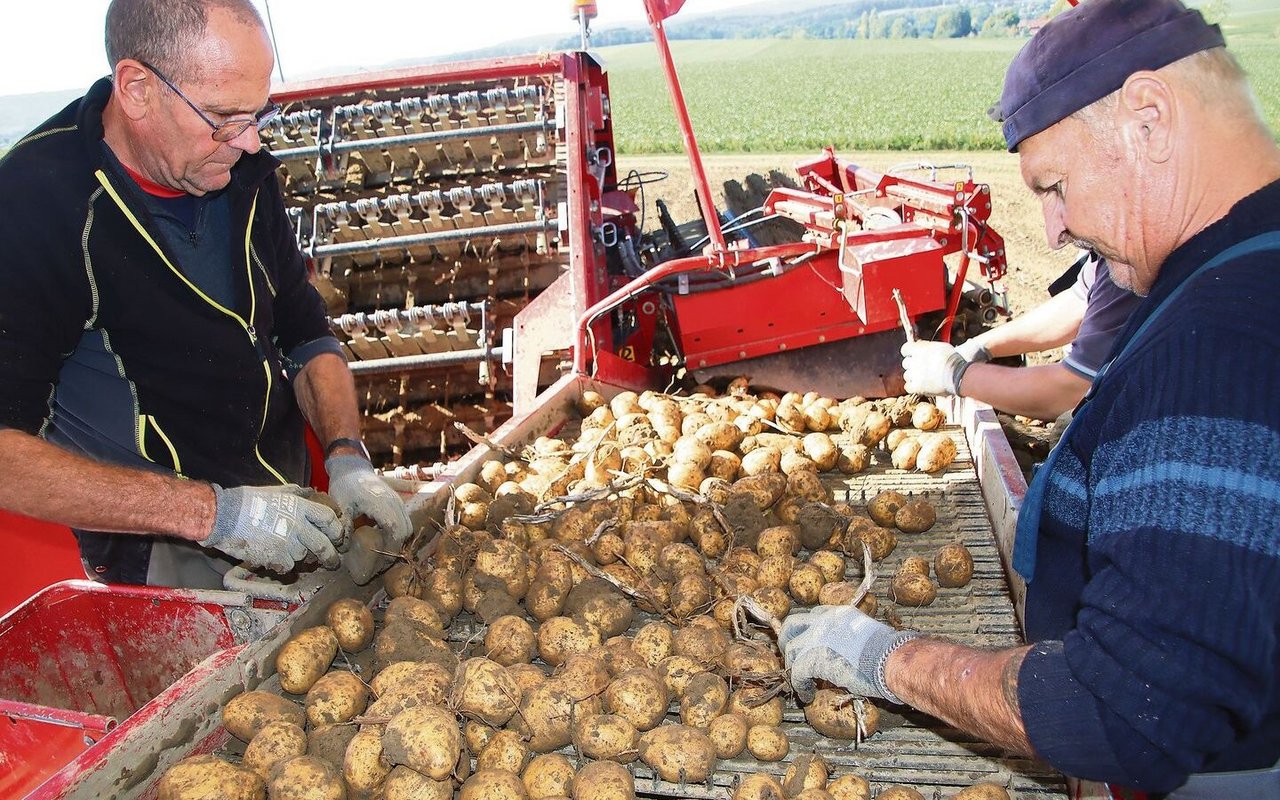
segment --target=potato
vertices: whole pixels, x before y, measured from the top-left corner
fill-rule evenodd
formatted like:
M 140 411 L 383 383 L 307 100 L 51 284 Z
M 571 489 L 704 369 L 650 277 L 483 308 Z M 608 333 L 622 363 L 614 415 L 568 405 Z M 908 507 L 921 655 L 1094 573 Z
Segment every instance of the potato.
M 836 467 L 844 474 L 855 474 L 864 470 L 871 464 L 871 449 L 864 444 L 855 444 L 850 446 L 842 447 L 839 452 Z
M 420 596 L 423 586 L 413 565 L 406 563 L 398 563 L 389 568 L 383 575 L 384 588 L 388 597 L 393 598 L 404 596 Z
M 527 690 L 520 699 L 519 709 L 510 726 L 525 736 L 532 751 L 540 753 L 550 752 L 571 743 L 571 728 L 574 717 L 575 701 L 571 693 L 553 680 Z
M 794 800 L 834 800 L 833 796 L 824 789 L 810 788 L 802 791 L 798 794 L 794 796 Z
M 758 641 L 739 641 L 730 646 L 722 656 L 723 674 L 732 677 L 736 674 L 752 672 L 761 673 L 778 671 L 782 669 L 782 662 L 775 648 Z
M 641 760 L 652 768 L 662 780 L 675 783 L 703 783 L 710 777 L 716 762 L 715 747 L 704 732 L 684 725 L 664 725 L 645 734 L 640 739 L 639 749 Z
M 806 790 L 811 789 L 825 789 L 829 775 L 829 768 L 826 762 L 819 754 L 802 754 L 793 760 L 787 769 L 783 783 L 784 794 L 788 797 L 796 797 Z
M 576 654 L 571 656 L 557 669 L 553 680 L 576 701 L 599 695 L 613 679 L 605 660 L 616 653 L 607 646 L 601 646 L 586 654 Z M 643 662 L 636 658 L 632 663 L 636 666 L 643 666 Z
M 782 452 L 775 447 L 760 447 L 745 454 L 741 462 L 741 471 L 744 476 L 752 476 L 780 472 Z
M 381 732 L 370 728 L 359 732 L 353 737 L 346 751 L 342 764 L 343 778 L 351 789 L 360 793 L 372 793 L 383 785 L 392 770 L 392 765 L 383 753 Z
M 500 582 L 507 593 L 517 600 L 523 598 L 529 586 L 528 556 L 516 543 L 505 540 L 495 540 L 484 543 L 476 553 L 474 567 L 477 574 L 490 577 Z
M 1010 795 L 1004 787 L 990 782 L 980 782 L 962 790 L 954 796 L 951 800 L 1010 800 Z
M 285 721 L 277 721 L 264 726 L 250 742 L 244 753 L 241 766 L 254 772 L 265 781 L 269 778 L 271 770 L 277 763 L 307 753 L 307 737 L 303 729 L 294 723 Z
M 775 470 L 761 474 L 749 475 L 738 480 L 732 484 L 732 491 L 736 493 L 743 493 L 750 496 L 755 507 L 761 511 L 767 510 L 779 501 L 787 489 L 789 479 Z
M 823 605 L 844 605 L 849 604 L 857 593 L 860 583 L 851 581 L 841 581 L 823 585 L 819 593 L 818 604 Z
M 365 650 L 372 641 L 374 633 L 374 621 L 371 610 L 360 601 L 350 598 L 345 598 L 334 602 L 327 610 L 325 617 L 326 625 L 333 630 L 339 646 L 344 652 L 355 653 Z
M 694 433 L 695 437 L 713 451 L 733 451 L 740 445 L 744 435 L 742 431 L 731 423 L 722 421 L 705 424 Z
M 671 596 L 670 609 L 673 615 L 679 619 L 686 619 L 706 611 L 712 603 L 714 587 L 707 575 L 698 573 L 688 573 L 679 577 L 671 588 Z
M 912 788 L 900 785 L 895 785 L 880 790 L 876 796 L 877 800 L 925 800 L 924 796 L 918 791 Z
M 826 582 L 822 572 L 816 567 L 811 564 L 805 564 L 794 570 L 791 575 L 788 582 L 788 589 L 792 597 L 800 604 L 810 606 L 819 602 L 821 591 Z
M 708 476 L 703 468 L 693 463 L 681 461 L 673 461 L 668 468 L 668 482 L 677 487 L 690 491 L 697 491 L 703 481 Z
M 828 784 L 827 791 L 837 800 L 871 800 L 871 790 L 869 782 L 860 776 L 849 773 L 838 778 Z
M 953 543 L 945 546 L 939 550 L 935 558 L 934 567 L 938 582 L 944 588 L 959 588 L 967 585 L 972 578 L 974 570 L 974 563 L 970 552 L 963 544 Z
M 319 726 L 307 731 L 307 755 L 314 757 L 336 766 L 343 762 L 346 751 L 359 729 L 349 724 Z M 383 726 L 370 726 L 370 729 L 380 730 Z
M 384 783 L 384 800 L 454 800 L 454 784 L 451 779 L 435 780 L 404 766 L 395 766 Z
M 791 610 L 791 601 L 789 596 L 783 589 L 763 586 L 753 591 L 750 596 L 769 613 L 778 619 L 783 619 Z
M 900 530 L 906 533 L 916 534 L 925 532 L 932 528 L 936 521 L 936 511 L 933 505 L 924 499 L 920 498 L 908 502 L 895 513 L 894 524 Z
M 873 561 L 881 561 L 896 549 L 897 538 L 892 528 L 879 526 L 866 518 L 858 517 L 850 522 L 843 538 L 843 548 L 846 554 L 859 562 L 864 558 L 863 543 L 870 551 Z
M 459 800 L 526 800 L 527 794 L 519 775 L 511 771 L 500 769 L 480 769 L 463 782 L 459 795 Z
M 487 658 L 478 657 L 462 662 L 458 667 L 449 706 L 468 718 L 496 727 L 504 725 L 515 712 L 520 696 L 516 685 L 502 665 Z
M 730 482 L 736 478 L 741 469 L 741 458 L 737 454 L 727 450 L 715 450 L 711 454 L 706 470 L 707 476 Z M 700 493 L 706 493 L 699 487 Z
M 881 527 L 888 528 L 894 527 L 894 519 L 897 511 L 909 502 L 907 497 L 896 491 L 888 490 L 878 493 L 867 505 L 867 513 L 875 523 Z
M 867 738 L 876 732 L 879 720 L 879 710 L 873 703 L 858 700 L 844 690 L 828 689 L 818 689 L 813 701 L 804 708 L 805 718 L 813 729 L 823 736 L 836 739 L 855 739 L 859 737 L 859 722 L 861 722 L 862 738 Z
M 376 675 L 369 684 L 374 695 L 380 697 L 410 688 L 431 698 L 432 702 L 443 703 L 452 684 L 453 675 L 438 664 L 405 661 L 390 664 Z
M 674 635 L 673 646 L 676 654 L 689 656 L 704 666 L 715 666 L 730 643 L 729 637 L 723 628 L 712 618 L 703 616 L 692 619 L 686 626 L 677 630 Z
M 808 472 L 816 477 L 818 468 L 814 461 L 798 450 L 792 449 L 787 449 L 782 452 L 780 468 L 784 475 L 791 476 L 800 472 Z
M 779 589 L 785 589 L 788 585 L 795 567 L 795 558 L 788 556 L 772 556 L 764 559 L 756 577 L 758 586 Z
M 708 735 L 715 750 L 716 756 L 721 759 L 728 759 L 735 758 L 745 750 L 746 746 L 749 727 L 744 717 L 739 714 L 732 713 L 721 715 L 712 720 L 708 728 Z
M 328 673 L 315 682 L 306 695 L 305 708 L 308 721 L 313 727 L 346 722 L 363 713 L 368 703 L 369 691 L 364 682 L 352 672 L 341 670 Z
M 633 776 L 626 767 L 611 761 L 593 761 L 583 766 L 573 779 L 573 800 L 635 800 L 635 785 Z
M 634 604 L 609 582 L 598 578 L 589 578 L 576 585 L 569 594 L 563 611 L 564 615 L 580 623 L 592 626 L 604 637 L 616 636 L 626 631 L 633 621 Z
M 917 434 L 913 431 L 899 428 L 891 430 L 883 442 L 885 448 L 891 452 L 897 449 L 900 444 L 906 440 L 915 438 Z
M 610 760 L 626 764 L 636 759 L 638 752 L 639 734 L 634 725 L 625 717 L 615 714 L 601 714 L 584 718 L 573 726 L 572 736 L 574 745 L 582 756 L 597 760 Z
M 334 631 L 326 626 L 316 626 L 297 633 L 282 646 L 276 657 L 276 668 L 279 675 L 281 688 L 292 694 L 305 694 L 311 687 L 327 670 L 336 655 L 338 644 Z
M 306 724 L 306 719 L 303 707 L 287 699 L 268 692 L 256 690 L 242 693 L 231 699 L 222 710 L 223 724 L 229 733 L 244 742 L 250 742 L 267 725 L 277 722 L 287 722 L 302 728 Z
M 723 678 L 712 673 L 703 673 L 692 678 L 680 699 L 680 713 L 681 721 L 684 725 L 702 730 L 706 730 L 714 719 L 722 714 L 728 703 L 729 695 L 728 685 Z
M 799 469 L 788 474 L 786 493 L 791 496 L 801 498 L 812 502 L 829 503 L 833 500 L 832 491 L 824 485 L 817 473 L 811 470 Z
M 562 754 L 552 753 L 536 756 L 523 771 L 522 777 L 528 796 L 533 800 L 555 797 L 567 797 L 571 793 L 575 775 L 575 770 L 570 760 Z
M 919 607 L 931 605 L 937 597 L 937 587 L 929 577 L 913 573 L 903 574 L 899 573 L 893 580 L 890 589 L 890 598 L 900 605 Z
M 584 390 L 582 394 L 576 402 L 577 410 L 584 416 L 589 415 L 597 409 L 604 407 L 608 407 L 608 403 L 602 395 L 593 390 Z
M 763 726 L 780 726 L 783 718 L 783 705 L 781 697 L 774 697 L 763 703 L 758 703 L 763 690 L 748 686 L 736 690 L 731 693 L 727 712 L 742 715 L 750 727 Z
M 694 676 L 708 671 L 708 667 L 689 656 L 681 655 L 673 655 L 661 661 L 656 670 L 662 678 L 669 696 L 682 697 L 686 688 Z
M 924 438 L 920 451 L 917 457 L 917 468 L 925 472 L 933 473 L 944 469 L 954 461 L 957 455 L 957 448 L 950 436 L 944 433 L 937 433 Z
M 274 768 L 267 786 L 269 797 L 273 800 L 346 800 L 346 789 L 342 776 L 334 765 L 315 756 L 303 755 L 281 762 Z
M 264 796 L 265 788 L 263 779 L 252 770 L 237 766 L 212 755 L 206 754 L 189 757 L 180 761 L 165 772 L 158 783 L 157 796 L 160 800 L 261 800 Z
M 529 759 L 530 751 L 517 732 L 512 730 L 502 730 L 495 733 L 477 756 L 476 765 L 477 772 L 489 769 L 499 769 L 518 774 L 523 770 Z
M 390 720 L 383 734 L 384 753 L 391 764 L 407 766 L 435 780 L 446 780 L 451 774 L 462 751 L 462 737 L 452 712 L 436 705 L 421 705 L 403 711 Z
M 443 636 L 448 624 L 439 608 L 433 603 L 426 600 L 405 596 L 391 600 L 384 615 L 384 625 L 396 619 L 408 619 L 417 623 L 433 635 L 439 637 Z
M 578 622 L 567 617 L 559 616 L 550 618 L 543 623 L 537 632 L 537 647 L 540 657 L 548 664 L 555 666 L 562 664 L 569 655 L 586 652 L 602 643 L 601 632 L 592 625 Z
M 789 752 L 789 742 L 785 732 L 781 727 L 768 725 L 755 725 L 749 729 L 747 739 L 747 750 L 760 761 L 770 762 L 783 760 Z
M 809 550 L 818 550 L 847 528 L 847 518 L 838 513 L 829 505 L 819 502 L 809 502 L 800 508 L 796 518 L 796 524 L 799 530 L 799 539 L 802 546 Z
M 932 431 L 942 426 L 945 422 L 945 414 L 933 404 L 925 402 L 917 404 L 911 416 L 912 425 L 916 428 L 923 431 Z
M 892 450 L 891 461 L 894 468 L 902 470 L 911 470 L 915 468 L 918 454 L 921 446 L 919 441 L 914 438 L 905 438 Z
M 457 667 L 457 657 L 441 638 L 433 635 L 421 625 L 408 619 L 398 618 L 387 624 L 375 636 L 373 648 L 377 664 L 382 667 L 400 661 L 413 661 L 437 663 L 451 673 Z
M 655 671 L 648 669 L 636 669 L 623 674 L 614 680 L 605 691 L 604 698 L 605 707 L 612 713 L 622 716 L 632 723 L 638 731 L 647 731 L 658 725 L 665 715 L 669 701 L 664 681 Z
M 915 574 L 929 577 L 930 573 L 929 563 L 926 559 L 916 556 L 911 556 L 904 559 L 897 571 L 897 574 Z
M 781 784 L 773 775 L 765 773 L 756 773 L 742 777 L 732 796 L 733 800 L 783 800 L 784 795 Z
M 463 584 L 461 574 L 455 574 L 442 569 L 436 569 L 427 575 L 420 591 L 422 598 L 429 601 L 442 611 L 442 619 L 450 619 L 461 610 L 463 603 Z

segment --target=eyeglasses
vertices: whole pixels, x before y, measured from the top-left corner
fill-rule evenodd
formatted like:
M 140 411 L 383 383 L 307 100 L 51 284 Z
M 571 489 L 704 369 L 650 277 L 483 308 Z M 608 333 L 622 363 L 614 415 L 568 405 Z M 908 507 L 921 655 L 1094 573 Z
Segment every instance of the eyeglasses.
M 207 114 L 184 94 L 175 84 L 156 68 L 147 62 L 139 60 L 141 64 L 156 75 L 164 84 L 174 92 L 211 127 L 213 140 L 222 143 L 230 142 L 238 137 L 251 127 L 255 127 L 259 132 L 280 114 L 282 108 L 277 104 L 273 103 L 250 119 L 233 119 L 218 123 L 209 118 Z

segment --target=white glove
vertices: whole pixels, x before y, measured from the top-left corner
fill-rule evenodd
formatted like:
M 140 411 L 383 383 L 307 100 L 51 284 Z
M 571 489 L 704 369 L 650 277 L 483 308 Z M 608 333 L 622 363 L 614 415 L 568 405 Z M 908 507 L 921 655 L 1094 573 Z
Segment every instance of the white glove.
M 369 461 L 359 455 L 335 455 L 326 460 L 325 467 L 329 477 L 329 494 L 343 510 L 347 521 L 353 521 L 360 513 L 371 517 L 379 527 L 391 537 L 397 546 L 404 543 L 412 532 L 412 524 L 402 499 L 375 471 Z
M 973 362 L 989 360 L 990 354 L 980 345 L 967 342 L 958 348 L 946 343 L 929 341 L 906 342 L 902 347 L 905 388 L 908 393 L 938 396 L 959 394 L 961 381 L 965 372 Z
M 294 485 L 263 487 L 237 487 L 226 489 L 214 484 L 216 508 L 214 526 L 208 537 L 199 543 L 251 564 L 285 574 L 299 562 L 312 557 L 328 569 L 338 568 L 340 562 L 336 548 L 344 539 L 344 527 L 330 507 L 307 499 L 315 494 L 314 490 Z
M 991 353 L 986 347 L 981 344 L 980 337 L 969 339 L 955 347 L 956 352 L 962 356 L 965 360 L 971 364 L 976 363 L 985 363 L 991 361 L 992 357 Z
M 921 635 L 913 631 L 898 631 L 871 618 L 852 605 L 814 607 L 811 611 L 789 615 L 784 621 L 778 642 L 783 651 L 792 686 L 802 702 L 810 702 L 814 694 L 814 680 L 819 679 L 841 686 L 858 696 L 885 699 L 895 703 L 902 703 L 885 685 L 885 665 L 890 654 L 904 643 Z

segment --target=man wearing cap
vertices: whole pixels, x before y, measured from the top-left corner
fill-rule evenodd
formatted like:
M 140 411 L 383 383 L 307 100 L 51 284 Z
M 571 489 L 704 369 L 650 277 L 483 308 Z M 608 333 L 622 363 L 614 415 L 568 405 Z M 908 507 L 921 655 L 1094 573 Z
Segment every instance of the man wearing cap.
M 240 561 L 283 573 L 308 560 L 336 569 L 345 533 L 355 514 L 369 515 L 399 544 L 413 532 L 403 502 L 375 472 L 361 444 L 354 382 L 294 240 L 275 173 L 279 162 L 260 149 L 259 130 L 278 110 L 267 102 L 273 63 L 271 43 L 251 0 L 113 0 L 106 14 L 106 50 L 113 73 L 18 143 L 0 161 L 0 253 L 0 508 L 72 527 L 89 575 L 105 582 L 222 589 L 224 573 Z M 301 485 L 309 476 L 304 420 L 325 443 L 330 497 L 346 512 L 342 520 Z
M 1280 151 L 1218 29 L 1174 0 L 1090 0 L 1050 21 L 1013 60 L 999 107 L 1009 150 L 1019 154 L 1024 180 L 1042 200 L 1049 244 L 1088 246 L 1114 263 L 1116 282 L 1144 296 L 1065 435 L 1030 487 L 1020 511 L 1013 566 L 1028 580 L 1025 624 L 1030 646 L 986 652 L 886 626 L 849 607 L 829 608 L 787 618 L 780 640 L 798 692 L 811 691 L 814 679 L 830 680 L 860 694 L 906 703 L 1011 750 L 1038 756 L 1069 775 L 1175 798 L 1280 798 L 1280 486 L 1280 294 L 1274 285 L 1280 258 Z
M 1044 420 L 1055 420 L 1078 404 L 1110 352 L 1112 344 L 1141 298 L 1111 281 L 1109 265 L 1096 254 L 1086 251 L 1072 268 L 1077 273 L 1075 281 L 1047 301 L 1007 323 L 991 329 L 956 346 L 941 342 L 919 341 L 905 343 L 902 348 L 906 392 L 938 396 L 954 395 L 975 398 L 1003 411 Z M 1026 367 L 1013 367 L 987 363 L 996 358 L 1047 350 L 1069 344 L 1069 351 L 1060 362 Z

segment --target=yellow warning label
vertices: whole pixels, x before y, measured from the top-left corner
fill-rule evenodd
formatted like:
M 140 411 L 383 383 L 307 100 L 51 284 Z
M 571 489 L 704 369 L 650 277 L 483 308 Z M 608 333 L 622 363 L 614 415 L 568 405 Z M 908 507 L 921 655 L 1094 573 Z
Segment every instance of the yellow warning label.
M 618 352 L 619 357 L 625 360 L 633 362 L 636 360 L 634 348 L 630 345 L 624 345 Z

